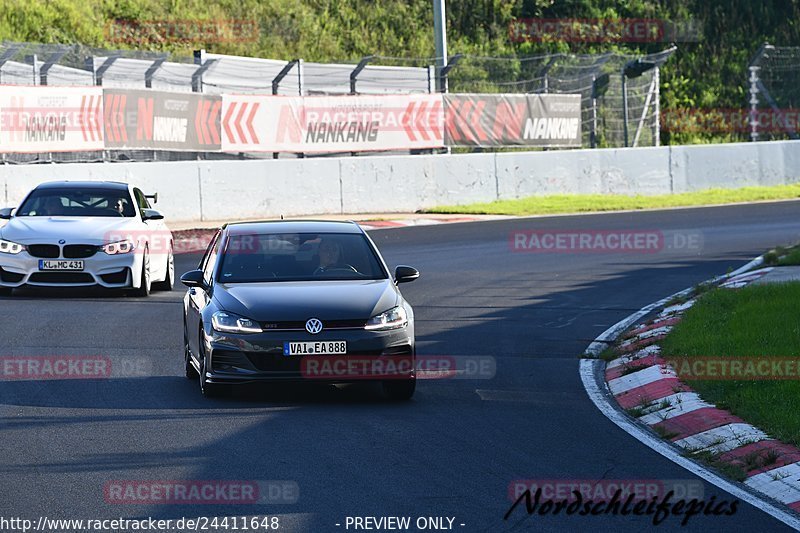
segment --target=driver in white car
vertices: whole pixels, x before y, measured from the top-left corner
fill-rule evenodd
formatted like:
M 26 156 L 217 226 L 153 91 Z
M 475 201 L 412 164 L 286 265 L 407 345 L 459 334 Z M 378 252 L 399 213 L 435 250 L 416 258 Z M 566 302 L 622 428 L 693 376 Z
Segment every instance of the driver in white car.
M 43 200 L 41 210 L 35 214 L 42 216 L 57 216 L 62 214 L 63 206 L 61 198 L 54 196 L 48 196 Z

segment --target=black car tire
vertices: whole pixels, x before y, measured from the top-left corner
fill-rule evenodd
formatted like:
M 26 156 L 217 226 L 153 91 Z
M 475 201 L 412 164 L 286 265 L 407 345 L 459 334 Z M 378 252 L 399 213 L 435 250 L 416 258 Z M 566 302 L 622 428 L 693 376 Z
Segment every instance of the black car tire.
M 400 380 L 388 380 L 381 382 L 381 386 L 383 395 L 387 400 L 394 401 L 407 401 L 411 399 L 415 393 L 416 383 L 416 379 Z
M 153 283 L 153 289 L 161 291 L 172 291 L 174 286 L 174 257 L 172 248 L 171 246 L 168 253 L 167 264 L 167 273 L 164 281 Z

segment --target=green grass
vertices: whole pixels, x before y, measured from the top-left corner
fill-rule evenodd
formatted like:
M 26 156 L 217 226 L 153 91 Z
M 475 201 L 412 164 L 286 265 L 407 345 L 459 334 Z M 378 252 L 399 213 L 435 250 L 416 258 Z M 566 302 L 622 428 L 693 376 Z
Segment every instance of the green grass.
M 718 455 L 706 451 L 702 451 L 691 454 L 691 457 L 718 471 L 724 475 L 737 481 L 742 482 L 747 478 L 747 474 L 743 468 L 725 461 L 720 460 Z
M 431 213 L 498 214 L 523 216 L 527 215 L 653 209 L 658 208 L 683 207 L 800 198 L 800 184 L 778 186 L 750 187 L 735 189 L 712 189 L 688 193 L 649 196 L 601 195 L 560 195 L 533 197 L 484 203 L 479 203 L 457 206 L 442 206 L 425 210 Z
M 665 358 L 685 356 L 737 356 L 741 357 L 800 356 L 800 281 L 780 284 L 753 285 L 737 290 L 717 289 L 708 293 L 693 307 L 686 312 L 683 319 L 662 342 L 661 347 Z M 725 380 L 701 381 L 694 380 L 686 382 L 705 399 L 728 410 L 771 435 L 785 442 L 800 446 L 800 380 L 729 381 Z
M 800 247 L 794 247 L 794 248 L 787 250 L 786 254 L 777 261 L 778 266 L 795 266 L 800 265 Z

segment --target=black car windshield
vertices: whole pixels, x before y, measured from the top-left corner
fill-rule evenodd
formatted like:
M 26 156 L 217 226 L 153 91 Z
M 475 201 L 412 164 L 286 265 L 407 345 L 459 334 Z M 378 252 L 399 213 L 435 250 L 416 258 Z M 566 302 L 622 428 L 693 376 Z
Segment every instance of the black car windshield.
M 360 280 L 386 279 L 388 275 L 378 259 L 376 252 L 364 235 L 329 233 L 316 234 L 304 233 L 285 234 L 240 234 L 230 236 L 224 249 L 218 279 L 222 283 L 285 281 Z
M 99 188 L 46 188 L 33 190 L 17 211 L 16 216 L 64 216 L 87 217 L 132 217 L 137 214 L 127 190 L 121 189 Z

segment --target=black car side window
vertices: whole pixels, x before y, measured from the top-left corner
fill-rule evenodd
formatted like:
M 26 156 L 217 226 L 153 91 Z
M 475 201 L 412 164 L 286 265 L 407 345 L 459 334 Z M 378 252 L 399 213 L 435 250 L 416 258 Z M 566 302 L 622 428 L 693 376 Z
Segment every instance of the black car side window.
M 207 285 L 210 286 L 213 278 L 213 273 L 215 268 L 220 240 L 220 232 L 217 232 L 210 245 L 207 251 L 201 267 L 204 273 L 204 279 Z

